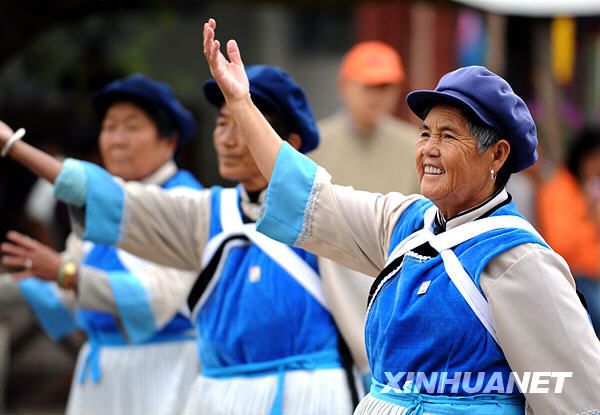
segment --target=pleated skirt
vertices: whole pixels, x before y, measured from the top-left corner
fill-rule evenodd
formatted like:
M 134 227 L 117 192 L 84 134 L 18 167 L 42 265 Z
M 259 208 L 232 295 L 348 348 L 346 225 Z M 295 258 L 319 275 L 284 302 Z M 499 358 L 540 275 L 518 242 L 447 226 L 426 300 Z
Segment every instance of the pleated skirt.
M 182 413 L 192 386 L 199 373 L 199 367 L 195 340 L 180 341 L 130 346 L 103 346 L 100 353 L 100 366 L 102 373 L 99 383 L 94 383 L 88 376 L 82 385 L 79 381 L 79 375 L 90 351 L 90 346 L 87 342 L 80 351 L 67 406 L 67 415 L 177 415 Z
M 273 375 L 254 377 L 210 378 L 201 375 L 196 379 L 188 402 L 184 412 L 185 415 L 267 415 L 271 413 L 278 386 L 278 375 Z M 285 372 L 283 388 L 282 415 L 351 415 L 353 411 L 351 396 L 345 373 L 342 369 L 327 369 L 323 370 L 298 370 Z

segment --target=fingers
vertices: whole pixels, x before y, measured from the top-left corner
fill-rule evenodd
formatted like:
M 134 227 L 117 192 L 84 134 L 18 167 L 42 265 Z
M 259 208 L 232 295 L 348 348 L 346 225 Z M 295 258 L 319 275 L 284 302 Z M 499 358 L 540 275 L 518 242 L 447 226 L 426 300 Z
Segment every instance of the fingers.
M 26 249 L 20 246 L 5 242 L 0 245 L 0 249 L 3 254 L 8 255 L 23 257 L 25 257 L 27 253 Z
M 240 53 L 239 48 L 236 41 L 232 39 L 227 42 L 227 52 L 229 60 L 233 63 L 243 66 L 243 64 Z
M 219 40 L 214 40 L 213 45 L 212 43 L 211 58 L 211 63 L 213 63 L 213 64 L 217 62 L 218 56 L 220 52 L 220 44 Z
M 17 268 L 26 268 L 23 257 L 19 256 L 3 255 L 2 260 L 3 265 L 10 267 Z
M 205 57 L 208 59 L 210 56 L 210 52 L 212 47 L 212 43 L 214 40 L 214 30 L 209 26 L 209 22 L 204 24 L 203 37 L 203 46 Z
M 31 238 L 27 236 L 16 231 L 9 231 L 6 236 L 8 240 L 9 240 L 16 244 L 28 249 L 33 249 L 37 247 L 37 242 Z

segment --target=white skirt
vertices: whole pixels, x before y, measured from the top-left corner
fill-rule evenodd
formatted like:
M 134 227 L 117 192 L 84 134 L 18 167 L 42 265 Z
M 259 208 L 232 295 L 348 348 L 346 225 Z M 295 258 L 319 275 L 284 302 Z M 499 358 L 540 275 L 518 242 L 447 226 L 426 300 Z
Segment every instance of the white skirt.
M 275 374 L 266 376 L 223 378 L 216 379 L 200 375 L 195 381 L 184 412 L 185 415 L 268 415 L 271 411 L 277 388 L 278 378 Z M 297 370 L 285 372 L 282 411 L 282 415 L 352 415 L 353 407 L 344 369 L 327 369 L 325 370 Z
M 98 384 L 94 383 L 88 375 L 82 385 L 79 381 L 79 377 L 91 347 L 87 342 L 81 349 L 73 379 L 66 414 L 71 415 L 174 415 L 181 414 L 193 383 L 200 373 L 195 340 L 179 341 L 130 346 L 103 346 L 100 353 L 100 365 L 102 376 Z
M 362 399 L 354 412 L 354 415 L 404 415 L 407 410 L 405 407 L 396 405 L 376 398 L 369 394 Z M 429 414 L 423 414 L 426 415 L 431 415 Z

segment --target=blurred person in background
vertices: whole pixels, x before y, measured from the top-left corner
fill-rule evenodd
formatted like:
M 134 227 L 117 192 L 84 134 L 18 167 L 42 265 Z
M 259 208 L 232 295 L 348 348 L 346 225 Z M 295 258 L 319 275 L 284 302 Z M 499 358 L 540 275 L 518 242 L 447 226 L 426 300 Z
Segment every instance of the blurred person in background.
M 583 129 L 575 138 L 569 149 L 565 166 L 558 166 L 550 179 L 542 184 L 538 192 L 538 221 L 540 231 L 550 246 L 565 258 L 573 274 L 578 290 L 584 295 L 596 333 L 600 336 L 600 128 L 596 126 Z
M 419 193 L 419 188 L 414 166 L 414 153 L 418 131 L 416 127 L 393 116 L 397 107 L 405 74 L 399 53 L 392 46 L 380 41 L 367 41 L 356 44 L 344 55 L 339 71 L 337 84 L 339 95 L 343 102 L 343 108 L 333 115 L 320 121 L 318 125 L 322 140 L 321 145 L 308 155 L 316 162 L 325 167 L 338 184 L 351 186 L 360 190 L 385 193 L 395 190 L 407 194 Z M 370 377 L 364 340 L 364 330 L 365 312 L 371 281 L 362 274 L 348 269 L 323 258 L 322 265 L 331 277 L 324 280 L 325 293 L 331 306 L 345 312 L 335 314 L 337 323 L 345 337 L 362 374 L 368 391 Z
M 73 233 L 68 237 L 66 249 L 61 255 L 48 246 L 12 230 L 7 236 L 9 242 L 2 243 L 3 265 L 25 268 L 13 275 L 18 278 L 21 294 L 47 333 L 54 339 L 58 339 L 77 329 L 83 329 L 89 338 L 80 352 L 67 407 L 67 414 L 148 414 L 173 415 L 181 413 L 187 396 L 199 369 L 194 333 L 185 301 L 195 274 L 151 263 L 108 245 L 85 243 Z M 178 169 L 173 159 L 177 150 L 182 148 L 195 135 L 196 125 L 192 114 L 184 108 L 167 85 L 138 74 L 110 83 L 92 96 L 92 103 L 101 121 L 99 147 L 103 163 L 114 176 L 126 181 L 137 181 L 178 193 L 203 188 L 189 172 Z M 95 186 L 91 192 L 102 196 L 108 189 Z M 156 279 L 157 274 L 170 280 L 167 285 Z M 102 222 L 89 218 L 98 227 L 106 226 Z M 118 209 L 116 205 L 107 208 L 111 211 Z
M 172 193 L 137 183 L 116 181 L 109 173 L 97 166 L 72 159 L 61 162 L 21 141 L 9 146 L 9 155 L 43 177 L 55 183 L 55 195 L 71 205 L 76 229 L 83 232 L 83 237 L 96 242 L 113 244 L 134 254 L 166 265 L 189 270 L 194 276 L 187 302 L 196 326 L 201 369 L 189 397 L 184 413 L 192 415 L 243 414 L 280 414 L 293 415 L 350 414 L 357 399 L 349 357 L 323 295 L 317 257 L 300 249 L 291 248 L 258 234 L 255 228 L 268 183 L 256 166 L 256 162 L 249 151 L 216 83 L 212 79 L 205 82 L 204 95 L 218 110 L 213 136 L 221 177 L 240 182 L 235 188 L 224 189 L 218 186 L 194 193 Z M 252 98 L 278 134 L 301 152 L 308 152 L 319 144 L 319 133 L 304 93 L 292 78 L 279 68 L 258 65 L 247 68 Z M 12 133 L 9 127 L 0 124 L 0 146 L 5 148 Z M 161 297 L 168 297 L 173 278 L 164 276 Z
M 416 127 L 409 123 L 396 118 L 393 114 L 397 107 L 405 74 L 399 53 L 389 45 L 380 41 L 368 41 L 356 44 L 343 58 L 338 76 L 338 90 L 344 106 L 338 113 L 319 121 L 318 125 L 322 138 L 321 146 L 308 155 L 316 162 L 326 167 L 339 184 L 352 186 L 357 189 L 385 193 L 395 190 L 408 194 L 417 193 L 419 188 L 414 166 L 415 138 L 418 132 Z

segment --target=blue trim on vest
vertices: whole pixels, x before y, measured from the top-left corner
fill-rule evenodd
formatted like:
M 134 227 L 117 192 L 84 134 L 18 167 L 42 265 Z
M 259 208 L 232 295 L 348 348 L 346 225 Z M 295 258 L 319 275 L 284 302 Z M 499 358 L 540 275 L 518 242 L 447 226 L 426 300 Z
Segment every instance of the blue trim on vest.
M 124 204 L 124 192 L 120 184 L 106 171 L 100 167 L 91 163 L 83 162 L 86 173 L 87 181 L 87 187 L 85 229 L 82 238 L 85 240 L 91 240 L 97 243 L 108 245 L 117 245 L 120 238 Z
M 57 340 L 78 329 L 71 311 L 62 303 L 52 283 L 33 278 L 21 279 L 18 283 L 21 292 L 42 327 L 53 340 Z
M 267 191 L 267 195 L 264 212 L 257 225 L 257 230 L 271 237 L 288 245 L 294 245 L 302 230 L 305 214 L 317 172 L 317 165 L 307 157 L 297 151 L 286 142 L 282 143 Z
M 386 386 L 374 380 L 369 394 L 378 399 L 406 409 L 406 414 L 417 415 L 427 414 L 446 415 L 522 415 L 524 411 L 524 399 L 518 396 L 494 394 L 483 394 L 467 396 L 430 395 L 407 391 L 408 392 L 388 390 L 382 393 Z
M 67 158 L 63 161 L 63 166 L 55 181 L 54 188 L 54 195 L 57 199 L 74 206 L 79 207 L 83 207 L 85 203 L 87 190 L 87 180 L 83 163 L 79 160 Z
M 209 232 L 209 240 L 221 232 L 222 232 L 221 217 L 221 193 L 224 187 L 218 186 L 213 186 L 211 189 L 211 216 Z

